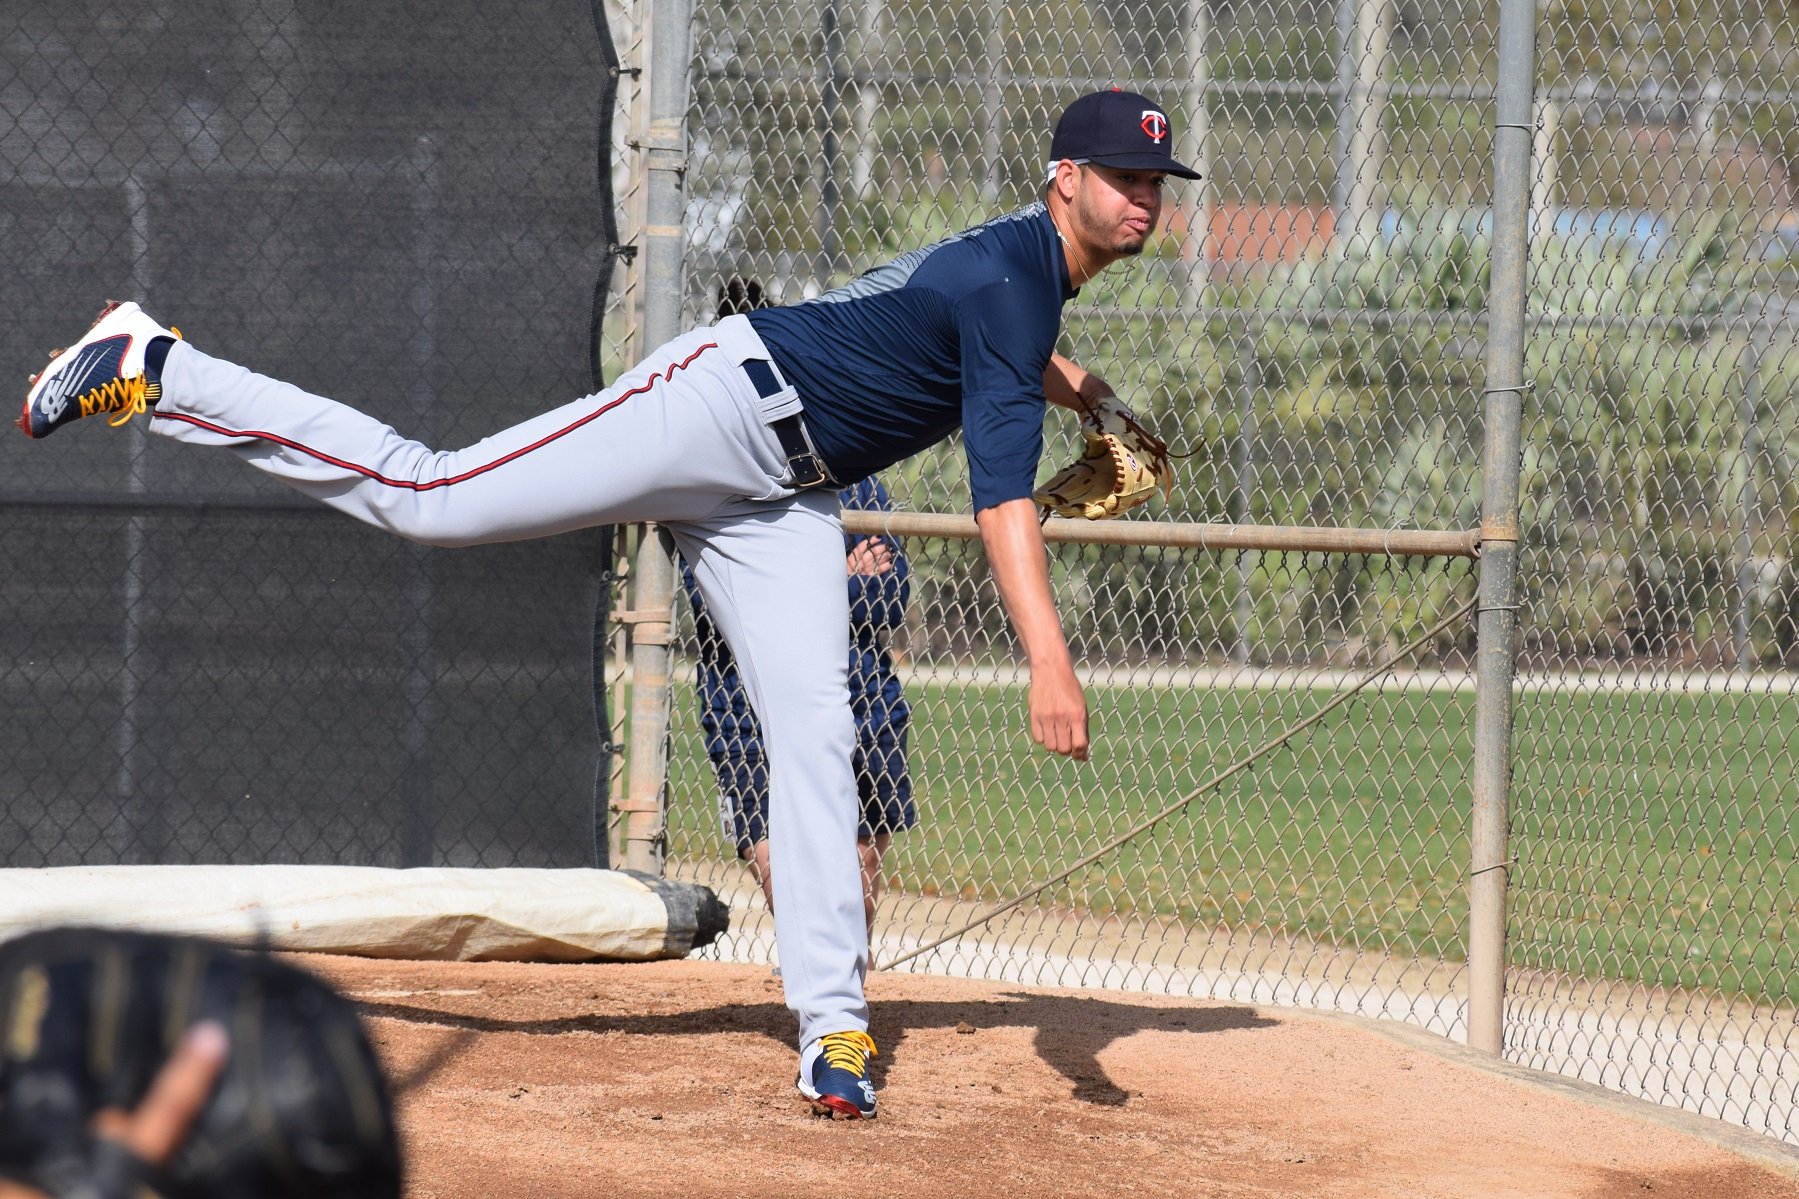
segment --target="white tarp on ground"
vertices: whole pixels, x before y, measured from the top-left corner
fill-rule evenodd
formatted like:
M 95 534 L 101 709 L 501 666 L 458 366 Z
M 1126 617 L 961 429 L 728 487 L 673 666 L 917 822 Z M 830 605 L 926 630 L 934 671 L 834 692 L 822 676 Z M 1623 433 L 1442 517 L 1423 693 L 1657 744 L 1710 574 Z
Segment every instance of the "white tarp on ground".
M 421 960 L 587 961 L 680 958 L 722 932 L 725 910 L 708 888 L 621 872 L 589 869 L 389 869 L 362 867 L 272 865 L 268 866 L 114 866 L 0 870 L 0 940 L 54 925 L 84 925 L 204 936 L 243 947 Z

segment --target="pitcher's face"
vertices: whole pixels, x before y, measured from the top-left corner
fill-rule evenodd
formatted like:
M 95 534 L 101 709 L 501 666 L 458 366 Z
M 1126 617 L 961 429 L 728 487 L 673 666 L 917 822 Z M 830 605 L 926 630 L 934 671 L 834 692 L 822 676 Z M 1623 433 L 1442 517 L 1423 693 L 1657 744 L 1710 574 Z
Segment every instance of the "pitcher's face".
M 1090 163 L 1081 165 L 1076 191 L 1069 205 L 1073 236 L 1078 237 L 1092 256 L 1109 262 L 1138 254 L 1159 223 L 1167 174 L 1157 171 L 1119 169 Z

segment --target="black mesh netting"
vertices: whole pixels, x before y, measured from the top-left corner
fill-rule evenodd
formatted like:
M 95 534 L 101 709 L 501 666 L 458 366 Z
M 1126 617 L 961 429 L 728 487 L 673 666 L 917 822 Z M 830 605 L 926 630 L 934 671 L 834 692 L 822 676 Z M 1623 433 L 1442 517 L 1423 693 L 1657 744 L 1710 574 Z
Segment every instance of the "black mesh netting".
M 391 3 L 19 0 L 0 9 L 0 250 L 12 298 L 0 330 L 0 372 L 16 404 L 50 348 L 75 339 L 108 297 L 134 298 L 205 350 L 365 408 L 424 441 L 456 446 L 593 388 L 590 320 L 596 279 L 609 264 L 595 160 L 606 71 L 599 24 L 585 6 Z M 598 739 L 590 647 L 602 559 L 599 531 L 538 542 L 456 551 L 417 548 L 292 497 L 223 454 L 169 444 L 93 419 L 36 444 L 8 429 L 0 444 L 0 865 L 28 866 L 133 862 L 306 862 L 387 865 L 585 865 L 593 860 Z

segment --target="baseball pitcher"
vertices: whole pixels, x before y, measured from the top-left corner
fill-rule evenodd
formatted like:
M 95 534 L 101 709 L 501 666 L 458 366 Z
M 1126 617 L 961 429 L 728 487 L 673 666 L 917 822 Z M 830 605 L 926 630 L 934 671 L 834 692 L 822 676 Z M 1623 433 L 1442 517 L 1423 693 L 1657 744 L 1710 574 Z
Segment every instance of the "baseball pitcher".
M 106 414 L 114 424 L 145 414 L 154 434 L 224 450 L 323 503 L 408 539 L 443 547 L 532 538 L 603 524 L 658 521 L 670 530 L 742 672 L 766 739 L 777 946 L 787 1003 L 798 1019 L 799 1090 L 821 1112 L 852 1119 L 876 1115 L 864 980 L 867 964 L 845 655 L 849 621 L 837 490 L 961 431 L 985 554 L 1031 672 L 1026 705 L 1031 737 L 1051 752 L 1086 759 L 1089 719 L 1052 596 L 1038 509 L 1111 516 L 1167 485 L 1166 449 L 1131 417 L 1104 382 L 1055 352 L 1063 305 L 1099 270 L 1139 253 L 1160 222 L 1166 178 L 1199 176 L 1171 156 L 1172 128 L 1164 109 L 1144 96 L 1114 89 L 1078 97 L 1062 114 L 1048 148 L 1046 186 L 1039 201 L 891 261 L 810 302 L 732 315 L 664 344 L 606 389 L 454 451 L 431 450 L 356 410 L 205 353 L 130 303 L 117 305 L 32 380 L 19 425 L 38 439 L 81 417 Z M 1078 412 L 1089 452 L 1038 491 L 1045 402 Z

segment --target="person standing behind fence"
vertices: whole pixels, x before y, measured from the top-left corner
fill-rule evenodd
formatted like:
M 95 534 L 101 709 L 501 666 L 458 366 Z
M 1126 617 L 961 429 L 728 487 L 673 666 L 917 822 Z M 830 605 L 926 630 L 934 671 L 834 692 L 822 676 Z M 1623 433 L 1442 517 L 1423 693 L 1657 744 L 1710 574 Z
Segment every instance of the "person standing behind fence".
M 895 833 L 916 826 L 917 816 L 907 762 L 909 709 L 888 648 L 888 637 L 903 622 L 910 589 L 910 566 L 899 544 L 887 536 L 846 537 L 846 570 L 850 608 L 848 655 L 849 694 L 857 732 L 854 764 L 860 814 L 857 843 L 870 941 L 882 885 L 884 857 Z M 683 583 L 694 613 L 699 653 L 696 686 L 702 730 L 718 786 L 724 833 L 751 867 L 771 909 L 775 906 L 769 862 L 768 767 L 759 726 L 735 660 L 708 614 L 692 570 L 682 563 Z M 871 476 L 838 493 L 845 511 L 891 511 L 891 498 L 878 479 Z

